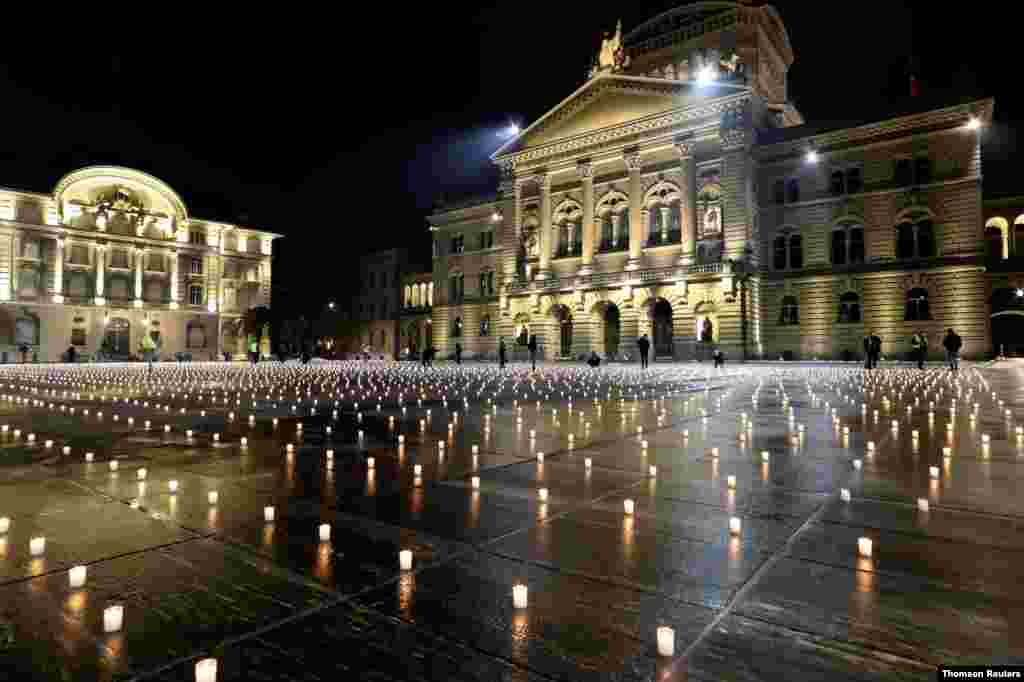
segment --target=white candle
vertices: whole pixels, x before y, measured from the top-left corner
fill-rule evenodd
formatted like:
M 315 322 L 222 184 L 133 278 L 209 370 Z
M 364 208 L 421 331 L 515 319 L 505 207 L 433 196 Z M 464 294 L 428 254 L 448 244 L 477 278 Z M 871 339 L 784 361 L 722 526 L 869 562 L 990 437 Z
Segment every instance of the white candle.
M 208 494 L 208 501 L 210 505 L 216 505 L 218 502 L 219 496 L 217 491 L 210 491 Z
M 942 448 L 944 458 L 948 458 L 951 457 L 952 453 L 952 448 L 948 446 L 946 446 Z
M 7 517 L 0 517 L 0 534 L 5 534 L 9 531 L 10 525 L 10 519 Z
M 477 490 L 480 488 L 480 476 L 473 476 L 471 479 L 471 485 L 472 489 Z
M 169 491 L 173 493 L 175 493 L 178 489 L 178 481 L 176 480 L 170 480 L 168 484 Z
M 400 569 L 404 571 L 412 570 L 412 564 L 413 556 L 411 550 L 402 550 L 399 554 Z
M 634 500 L 630 499 L 626 499 L 624 502 L 624 513 L 627 515 L 632 515 L 634 512 Z
M 872 555 L 873 544 L 871 539 L 866 537 L 861 537 L 858 541 L 858 551 L 861 557 L 870 558 Z
M 515 609 L 523 609 L 527 608 L 528 598 L 528 590 L 526 585 L 522 584 L 518 584 L 513 587 L 513 604 Z
M 69 583 L 71 588 L 81 588 L 85 583 L 87 575 L 87 566 L 82 565 L 72 567 L 69 571 Z
M 216 682 L 217 678 L 218 662 L 216 658 L 208 658 L 198 661 L 195 667 L 195 678 L 196 682 Z
M 367 460 L 367 468 L 370 469 L 374 469 L 375 467 L 375 458 L 373 457 L 368 457 Z
M 929 512 L 929 501 L 925 498 L 918 498 L 917 503 L 917 507 L 919 511 L 924 512 Z
M 856 470 L 860 470 L 862 466 L 862 461 L 859 459 L 854 459 L 853 462 L 853 466 Z
M 538 452 L 537 455 L 537 461 L 541 463 L 543 463 L 544 459 L 544 453 L 542 452 Z
M 735 535 L 739 535 L 741 531 L 741 519 L 738 517 L 732 517 L 730 520 L 730 534 Z
M 414 475 L 418 477 L 421 475 L 422 471 L 422 465 L 418 464 L 414 465 Z
M 727 484 L 728 488 L 733 489 L 735 489 L 736 485 L 736 477 L 733 475 L 729 475 L 727 478 Z
M 868 441 L 867 446 L 867 451 L 872 453 L 875 449 L 875 445 L 874 441 Z
M 478 454 L 479 452 L 479 446 L 475 444 L 471 448 L 472 454 Z
M 264 506 L 264 516 L 265 522 L 273 522 L 275 519 L 275 508 L 272 506 Z
M 982 437 L 982 441 L 985 445 L 986 444 L 990 443 L 990 435 L 988 434 L 983 434 Z
M 319 538 L 321 542 L 326 542 L 330 540 L 331 536 L 331 528 L 330 524 L 325 523 L 319 525 Z
M 930 478 L 935 479 L 939 478 L 939 467 L 935 466 L 931 466 L 929 469 Z
M 118 469 L 118 462 L 117 460 L 113 460 L 109 462 L 109 469 L 112 471 L 117 471 Z
M 137 476 L 138 480 L 145 480 L 147 476 L 147 471 L 145 468 L 141 468 L 137 470 Z
M 242 437 L 240 441 L 241 446 L 243 447 L 247 447 L 248 441 L 247 442 L 247 437 Z M 210 660 L 215 660 L 213 659 L 207 659 Z
M 769 451 L 762 451 L 761 455 L 763 463 L 764 462 L 768 462 L 770 459 L 770 455 Z
M 548 497 L 548 492 L 547 488 L 540 488 L 538 491 L 539 499 L 542 501 L 547 501 Z
M 650 465 L 649 468 L 649 476 L 654 478 L 657 474 L 657 467 L 654 465 Z
M 585 458 L 584 462 L 585 466 L 586 469 L 590 469 L 592 466 L 592 459 L 588 457 L 589 458 Z
M 190 439 L 193 437 L 193 432 L 191 429 L 186 431 L 186 437 Z
M 648 441 L 646 440 L 641 441 L 642 449 L 647 449 L 648 447 Z
M 104 627 L 104 633 L 110 633 L 117 632 L 121 630 L 123 623 L 124 606 L 120 605 L 113 605 L 104 609 L 103 615 Z
M 659 626 L 657 629 L 657 646 L 659 655 L 667 657 L 674 656 L 675 634 L 673 628 L 666 626 Z
M 45 538 L 43 537 L 30 538 L 30 554 L 33 556 L 41 556 L 45 551 Z
M 851 499 L 851 494 L 849 489 L 843 488 L 841 491 L 841 500 L 848 503 Z

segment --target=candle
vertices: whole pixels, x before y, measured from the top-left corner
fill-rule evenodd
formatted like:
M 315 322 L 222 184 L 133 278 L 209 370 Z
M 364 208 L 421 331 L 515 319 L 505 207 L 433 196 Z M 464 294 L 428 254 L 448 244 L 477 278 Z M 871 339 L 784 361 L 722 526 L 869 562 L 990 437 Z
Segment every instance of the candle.
M 264 506 L 264 516 L 265 522 L 273 522 L 275 519 L 275 507 L 271 506 Z
M 370 469 L 374 469 L 375 467 L 375 458 L 373 457 L 368 457 L 367 460 L 367 468 Z
M 422 465 L 418 464 L 414 465 L 414 475 L 418 477 L 421 475 L 422 471 Z
M 471 485 L 472 489 L 477 490 L 480 488 L 480 476 L 473 476 L 471 479 Z
M 859 459 L 854 459 L 853 461 L 853 465 L 854 469 L 859 470 L 861 469 L 862 465 L 862 461 Z
M 548 492 L 547 488 L 540 488 L 538 491 L 539 499 L 542 501 L 547 501 L 548 497 Z
M 168 484 L 168 487 L 171 493 L 175 493 L 178 489 L 178 481 L 176 480 L 170 480 Z
M 924 512 L 929 512 L 929 501 L 925 498 L 918 498 L 917 503 L 917 507 L 919 511 Z
M 10 519 L 7 517 L 0 517 L 0 534 L 5 534 L 9 531 L 10 525 Z
M 124 607 L 120 605 L 113 605 L 104 609 L 103 615 L 104 629 L 104 633 L 111 633 L 120 631 L 123 624 Z
M 137 470 L 137 476 L 138 480 L 145 480 L 147 476 L 147 471 L 145 468 L 141 468 Z
M 730 534 L 735 535 L 739 535 L 741 531 L 741 519 L 738 517 L 732 517 L 730 520 Z
M 527 608 L 528 598 L 528 590 L 526 585 L 522 584 L 516 584 L 513 588 L 513 600 L 514 608 L 519 609 L 523 609 Z
M 85 583 L 87 575 L 87 566 L 82 565 L 72 567 L 69 571 L 69 583 L 71 588 L 81 588 Z
M 543 463 L 544 459 L 544 453 L 542 452 L 538 452 L 537 455 L 537 461 L 541 463 Z
M 325 523 L 319 525 L 319 538 L 321 542 L 326 542 L 330 541 L 331 535 L 331 528 L 330 524 Z
M 118 469 L 118 462 L 117 460 L 113 460 L 109 462 L 109 469 L 112 471 L 117 471 Z
M 666 626 L 659 626 L 657 629 L 657 646 L 659 655 L 669 657 L 674 656 L 675 634 L 673 628 Z
M 479 452 L 479 446 L 475 444 L 471 448 L 472 454 L 478 454 Z
M 210 505 L 216 505 L 218 502 L 219 496 L 217 491 L 210 491 L 208 494 L 208 501 Z
M 399 554 L 400 569 L 404 571 L 412 570 L 412 564 L 413 556 L 411 550 L 402 550 Z
M 858 551 L 861 557 L 869 558 L 872 556 L 873 544 L 871 539 L 866 537 L 861 537 L 858 541 Z
M 931 466 L 929 469 L 930 478 L 935 479 L 939 478 L 939 467 L 935 466 Z
M 586 469 L 590 469 L 592 466 L 592 459 L 588 457 L 589 458 L 585 458 L 584 462 L 585 466 Z
M 736 489 L 736 477 L 733 475 L 729 475 L 727 478 L 727 484 L 728 488 L 732 489 Z
M 761 455 L 763 463 L 764 462 L 768 462 L 770 459 L 770 455 L 769 451 L 762 451 Z
M 193 437 L 193 431 L 190 429 L 186 431 L 186 437 L 190 439 Z
M 626 499 L 624 502 L 624 513 L 627 515 L 632 515 L 634 512 L 634 500 L 630 499 Z
M 217 678 L 218 661 L 214 658 L 208 658 L 198 661 L 195 667 L 195 678 L 196 682 L 216 682 Z
M 33 556 L 41 556 L 45 551 L 45 538 L 43 537 L 30 538 L 30 554 Z
M 654 478 L 657 474 L 657 467 L 654 465 L 650 465 L 649 468 L 649 476 Z
M 851 499 L 851 494 L 849 489 L 843 488 L 841 490 L 841 500 L 848 503 Z

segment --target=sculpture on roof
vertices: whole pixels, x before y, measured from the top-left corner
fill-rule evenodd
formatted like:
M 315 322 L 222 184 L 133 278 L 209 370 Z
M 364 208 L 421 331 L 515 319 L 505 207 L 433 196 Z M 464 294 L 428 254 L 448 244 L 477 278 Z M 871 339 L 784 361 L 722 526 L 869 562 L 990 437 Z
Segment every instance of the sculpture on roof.
M 605 34 L 596 61 L 590 72 L 591 77 L 602 71 L 610 71 L 619 70 L 629 65 L 629 58 L 626 54 L 622 44 L 621 18 L 617 24 L 614 35 Z

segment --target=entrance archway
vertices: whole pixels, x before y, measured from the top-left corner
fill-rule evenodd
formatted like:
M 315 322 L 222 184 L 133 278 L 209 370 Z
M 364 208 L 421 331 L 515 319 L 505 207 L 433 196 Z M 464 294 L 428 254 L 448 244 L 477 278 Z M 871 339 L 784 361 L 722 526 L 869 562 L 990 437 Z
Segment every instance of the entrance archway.
M 514 319 L 514 344 L 525 348 L 529 340 L 530 332 L 530 317 L 524 313 L 518 313 Z
M 559 357 L 565 358 L 572 357 L 573 352 L 572 348 L 573 340 L 573 319 L 571 310 L 566 305 L 557 305 L 552 307 L 550 314 L 554 320 L 557 331 L 559 353 Z
M 130 321 L 124 318 L 115 317 L 108 320 L 106 327 L 103 346 L 105 351 L 113 355 L 124 356 L 129 355 L 131 351 L 130 338 Z
M 1018 291 L 1024 294 L 1024 290 L 1008 288 L 1002 288 L 995 291 L 990 299 L 991 309 L 991 323 L 993 351 L 997 355 L 1001 353 L 1010 356 L 1024 356 L 1024 295 L 1019 296 Z
M 620 351 L 621 329 L 621 318 L 619 309 L 615 304 L 605 301 L 600 301 L 592 309 L 592 324 L 596 327 L 597 333 L 594 339 L 595 350 L 603 353 L 606 358 L 610 359 L 616 357 Z
M 651 318 L 654 353 L 655 357 L 670 357 L 674 356 L 673 337 L 672 306 L 666 299 L 658 298 L 653 304 L 650 312 Z
M 696 306 L 694 311 L 695 327 L 693 332 L 695 340 L 702 343 L 716 343 L 719 339 L 719 326 L 718 322 L 717 309 L 714 303 L 706 302 L 702 302 Z

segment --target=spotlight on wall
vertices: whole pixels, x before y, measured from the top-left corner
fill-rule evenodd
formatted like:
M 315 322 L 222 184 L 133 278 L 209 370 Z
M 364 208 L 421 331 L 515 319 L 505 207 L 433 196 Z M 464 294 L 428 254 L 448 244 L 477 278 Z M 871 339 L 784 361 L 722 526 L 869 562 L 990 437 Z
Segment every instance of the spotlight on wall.
M 971 116 L 968 121 L 966 125 L 969 130 L 978 130 L 981 126 L 981 121 L 975 116 Z
M 492 222 L 497 222 L 501 220 L 501 213 L 495 210 L 492 214 L 491 218 Z
M 818 153 L 813 149 L 806 152 L 805 158 L 806 162 L 812 164 L 816 164 L 818 161 Z
M 715 70 L 710 66 L 705 66 L 698 72 L 697 81 L 699 85 L 705 85 L 710 83 L 715 80 Z

